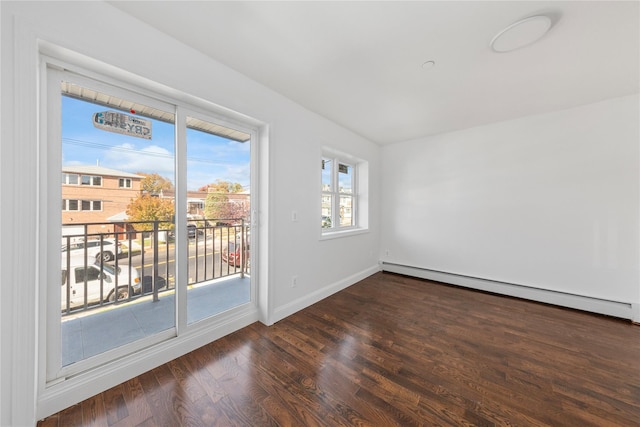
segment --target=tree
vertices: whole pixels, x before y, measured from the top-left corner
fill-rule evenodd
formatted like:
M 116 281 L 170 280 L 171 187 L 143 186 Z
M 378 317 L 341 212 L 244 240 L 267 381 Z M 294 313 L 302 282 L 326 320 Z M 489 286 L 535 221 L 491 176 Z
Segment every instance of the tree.
M 199 190 L 208 192 L 205 202 L 205 217 L 209 219 L 236 219 L 249 217 L 249 204 L 243 201 L 229 200 L 229 193 L 239 193 L 243 191 L 243 186 L 239 183 L 233 183 L 218 179 L 215 183 L 209 184 L 200 188 Z
M 249 214 L 249 204 L 247 201 L 229 200 L 228 194 L 218 193 L 209 193 L 205 201 L 205 217 L 208 219 L 235 219 L 248 218 Z
M 219 219 L 226 218 L 223 211 L 225 206 L 228 202 L 228 198 L 226 194 L 217 192 L 216 193 L 210 192 L 212 193 L 208 193 L 205 202 L 205 207 L 204 211 L 206 219 Z
M 243 191 L 243 186 L 239 183 L 232 183 L 228 181 L 217 179 L 215 183 L 211 183 L 203 186 L 198 189 L 198 191 L 206 191 L 210 193 L 239 193 Z
M 130 221 L 150 221 L 144 223 L 132 224 L 137 231 L 149 231 L 153 230 L 153 225 L 152 221 L 162 221 L 159 225 L 159 229 L 172 229 L 175 210 L 173 202 L 170 200 L 143 194 L 132 200 L 127 207 L 126 212 Z
M 155 195 L 160 194 L 162 190 L 173 190 L 174 188 L 172 182 L 168 179 L 159 175 L 158 173 L 154 173 L 150 174 L 138 172 L 137 175 L 144 176 L 144 177 L 141 181 L 141 190 L 146 192 L 151 195 Z

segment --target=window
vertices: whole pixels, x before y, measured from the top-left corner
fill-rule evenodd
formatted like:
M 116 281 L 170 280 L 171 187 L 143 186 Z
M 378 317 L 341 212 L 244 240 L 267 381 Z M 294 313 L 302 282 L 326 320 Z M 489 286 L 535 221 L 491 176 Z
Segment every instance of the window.
M 62 211 L 102 211 L 102 201 L 96 200 L 86 200 L 66 199 L 62 199 Z
M 102 180 L 100 176 L 82 175 L 81 178 L 81 185 L 100 186 L 102 185 Z
M 78 200 L 69 200 L 63 199 L 62 204 L 62 210 L 65 211 L 79 211 Z
M 100 211 L 101 209 L 101 201 L 85 200 L 81 200 L 82 206 L 82 211 Z
M 131 188 L 132 186 L 132 182 L 130 178 L 120 178 L 119 181 L 119 188 Z
M 63 173 L 63 178 L 62 182 L 63 184 L 74 185 L 78 185 L 79 183 L 78 175 L 76 174 Z
M 92 266 L 86 268 L 82 267 L 80 268 L 76 268 L 75 273 L 75 282 L 78 283 L 84 282 L 85 280 L 90 281 L 99 279 L 100 275 L 100 271 L 96 268 Z
M 358 225 L 356 219 L 357 196 L 356 189 L 356 167 L 354 163 L 342 160 L 336 157 L 323 157 L 321 174 L 322 178 L 321 226 L 324 231 L 336 230 L 354 228 Z

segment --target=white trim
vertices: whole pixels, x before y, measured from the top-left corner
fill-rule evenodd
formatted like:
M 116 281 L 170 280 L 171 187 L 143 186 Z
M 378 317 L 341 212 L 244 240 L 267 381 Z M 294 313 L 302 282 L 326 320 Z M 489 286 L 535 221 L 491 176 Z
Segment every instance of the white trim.
M 328 240 L 356 235 L 369 233 L 369 229 L 361 228 L 351 228 L 343 230 L 327 231 L 323 232 L 319 239 L 320 240 Z
M 260 205 L 261 183 L 259 175 L 261 168 L 261 160 L 259 148 L 261 141 L 261 132 L 260 128 L 252 128 L 247 130 L 250 135 L 250 189 L 250 203 L 249 224 L 249 231 L 254 238 L 253 249 L 250 253 L 252 267 L 257 273 L 250 276 L 250 295 L 251 303 L 257 308 L 259 319 L 262 313 L 261 302 L 259 298 L 260 286 L 259 277 L 267 277 L 261 275 L 261 265 L 262 259 L 260 253 L 260 243 L 262 238 L 261 227 L 254 218 L 253 211 L 259 211 Z M 264 281 L 265 286 L 268 282 Z
M 521 298 L 591 312 L 627 319 L 633 319 L 633 304 L 623 302 L 606 300 L 585 296 L 560 292 L 523 285 L 502 282 L 486 279 L 467 276 L 404 265 L 382 262 L 382 270 L 388 272 L 437 281 L 449 284 Z
M 377 264 L 368 268 L 315 291 L 303 297 L 297 299 L 293 301 L 275 309 L 273 322 L 276 322 L 285 318 L 328 297 L 376 273 L 380 271 L 380 266 Z
M 116 86 L 162 103 L 172 105 L 176 104 L 188 105 L 192 109 L 198 109 L 231 124 L 230 127 L 247 128 L 258 128 L 265 123 L 215 103 L 151 80 L 93 58 L 89 57 L 46 40 L 38 39 L 39 53 L 51 64 L 57 66 L 61 69 L 72 68 L 73 72 L 95 81 L 103 82 L 111 86 Z M 156 106 L 150 101 L 145 101 L 150 106 Z
M 53 268 L 59 269 L 60 255 L 46 250 L 52 241 L 60 241 L 62 230 L 59 216 L 48 214 L 47 206 L 55 206 L 55 201 L 62 198 L 62 187 L 53 185 L 59 175 L 61 160 L 61 109 L 52 107 L 59 104 L 60 98 L 59 82 L 62 78 L 62 72 L 56 69 L 49 69 L 45 60 L 41 61 L 40 76 L 42 97 L 40 101 L 40 126 L 41 132 L 39 144 L 40 153 L 39 168 L 42 176 L 38 189 L 38 215 L 45 225 L 39 232 L 39 243 L 36 247 L 40 257 L 37 264 L 38 272 L 42 280 L 38 280 L 41 297 L 38 305 L 43 308 L 41 317 L 46 326 L 39 329 L 40 344 L 38 358 L 42 362 L 38 380 L 39 391 L 45 390 L 47 383 L 61 377 L 61 334 L 60 311 L 54 302 L 60 300 L 60 287 L 52 287 L 41 285 L 47 282 L 46 277 L 53 277 L 51 272 Z
M 38 325 L 42 320 L 36 308 L 38 296 L 37 284 L 39 274 L 33 266 L 42 260 L 32 249 L 38 245 L 38 237 L 44 225 L 40 223 L 36 209 L 23 209 L 25 196 L 35 200 L 37 187 L 43 178 L 38 166 L 38 105 L 39 93 L 37 45 L 36 35 L 22 19 L 15 17 L 13 36 L 13 97 L 11 105 L 3 105 L 11 108 L 10 121 L 3 115 L 3 124 L 10 123 L 12 134 L 10 140 L 3 139 L 2 172 L 5 179 L 2 191 L 3 215 L 2 227 L 3 247 L 3 258 L 12 260 L 10 264 L 3 264 L 2 279 L 2 300 L 10 305 L 8 312 L 13 313 L 10 324 L 10 336 L 3 344 L 10 343 L 12 358 L 10 377 L 1 381 L 11 381 L 11 392 L 9 397 L 11 410 L 9 425 L 35 425 L 37 352 L 38 348 Z M 5 296 L 10 283 L 23 285 L 11 286 L 12 292 Z M 14 180 L 16 170 L 20 171 L 21 180 Z M 3 83 L 8 80 L 3 75 Z M 3 304 L 2 311 L 8 308 Z
M 252 159 L 255 154 L 256 161 L 252 163 L 252 183 L 255 177 L 257 181 L 256 187 L 259 191 L 251 195 L 251 220 L 252 234 L 257 237 L 253 244 L 254 248 L 258 248 L 257 253 L 251 255 L 259 257 L 257 269 L 259 278 L 256 282 L 255 297 L 258 304 L 261 322 L 267 325 L 273 325 L 273 299 L 274 287 L 270 285 L 273 281 L 273 271 L 269 266 L 269 254 L 273 252 L 274 242 L 269 239 L 273 225 L 270 224 L 269 219 L 275 209 L 276 203 L 271 201 L 270 185 L 272 172 L 269 166 L 271 162 L 270 137 L 273 126 L 265 124 L 259 128 L 255 139 L 257 143 L 252 145 Z M 252 142 L 254 135 L 252 133 Z
M 635 303 L 633 304 L 632 305 L 632 317 L 631 319 L 633 323 L 640 324 L 640 303 Z
M 176 242 L 188 242 L 187 233 L 187 204 L 181 202 L 187 198 L 187 162 L 186 139 L 186 107 L 178 105 L 175 110 L 174 142 L 175 158 L 174 172 L 175 180 L 175 202 L 174 200 Z M 188 246 L 183 245 L 176 245 L 175 254 L 176 258 L 175 269 L 175 323 L 177 336 L 181 337 L 182 333 L 188 331 L 187 320 L 187 288 L 189 271 L 188 254 Z

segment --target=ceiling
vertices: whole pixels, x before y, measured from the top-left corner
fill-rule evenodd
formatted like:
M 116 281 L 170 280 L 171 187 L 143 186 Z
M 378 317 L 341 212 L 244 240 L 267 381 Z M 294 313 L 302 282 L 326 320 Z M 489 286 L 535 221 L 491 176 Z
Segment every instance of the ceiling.
M 174 1 L 113 1 L 112 5 L 289 98 L 303 106 L 381 145 L 567 108 L 638 92 L 640 76 L 639 2 L 544 1 L 538 2 L 514 1 L 446 1 L 262 2 Z M 536 43 L 508 53 L 495 53 L 488 44 L 496 34 L 518 20 L 540 14 L 548 15 L 553 23 L 550 31 Z M 427 61 L 434 61 L 436 65 L 428 70 L 421 67 Z

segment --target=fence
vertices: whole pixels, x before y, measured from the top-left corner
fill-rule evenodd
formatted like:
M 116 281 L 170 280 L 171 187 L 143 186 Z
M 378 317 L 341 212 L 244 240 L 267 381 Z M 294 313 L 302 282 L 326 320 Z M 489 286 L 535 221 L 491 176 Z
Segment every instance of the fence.
M 156 302 L 163 293 L 174 291 L 175 285 L 176 235 L 173 224 L 159 221 L 138 221 L 119 224 L 123 231 L 103 233 L 95 231 L 113 223 L 91 223 L 81 224 L 85 232 L 63 237 L 61 252 L 62 289 L 61 294 L 61 309 L 63 316 L 149 296 Z M 243 219 L 198 219 L 188 221 L 185 246 L 188 254 L 188 286 L 199 286 L 223 277 L 250 274 L 250 239 L 249 228 Z

